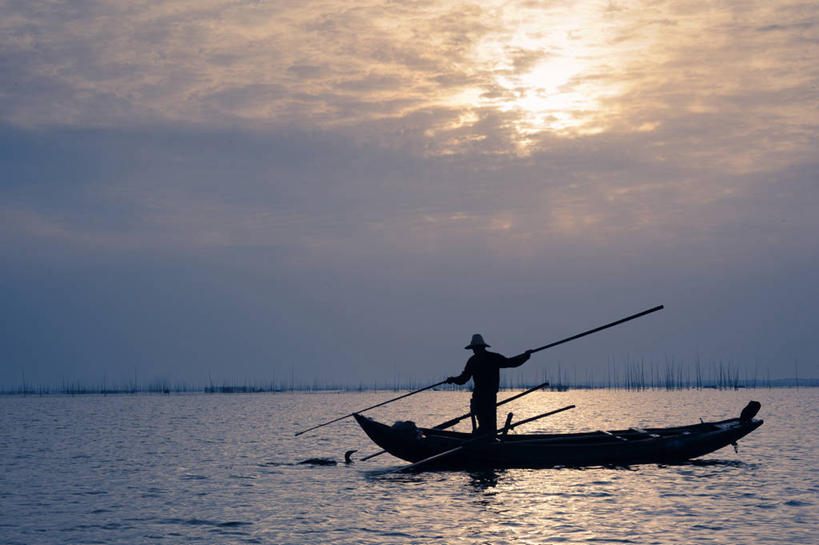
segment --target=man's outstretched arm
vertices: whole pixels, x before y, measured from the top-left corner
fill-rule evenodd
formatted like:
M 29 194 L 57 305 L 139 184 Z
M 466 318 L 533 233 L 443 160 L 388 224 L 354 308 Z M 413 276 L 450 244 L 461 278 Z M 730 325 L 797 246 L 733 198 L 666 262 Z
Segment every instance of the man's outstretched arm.
M 463 385 L 471 378 L 472 374 L 470 366 L 468 362 L 463 371 L 460 375 L 456 376 L 448 377 L 445 381 L 450 384 L 454 384 Z
M 529 360 L 532 352 L 531 350 L 527 350 L 527 351 L 519 355 L 507 358 L 502 358 L 505 360 L 498 367 L 509 368 L 517 367 Z

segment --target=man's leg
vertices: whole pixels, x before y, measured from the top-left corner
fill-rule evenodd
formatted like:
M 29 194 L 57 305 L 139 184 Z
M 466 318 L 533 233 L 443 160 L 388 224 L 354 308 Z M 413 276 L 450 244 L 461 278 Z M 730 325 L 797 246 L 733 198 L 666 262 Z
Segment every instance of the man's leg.
M 486 402 L 482 402 L 477 409 L 477 413 L 478 425 L 477 434 L 482 435 L 495 435 L 497 431 L 496 412 L 496 404 L 494 399 L 491 399 Z
M 479 406 L 476 401 L 474 397 L 470 399 L 470 416 L 472 427 L 472 435 L 477 435 L 479 426 L 477 423 L 477 415 L 479 411 Z

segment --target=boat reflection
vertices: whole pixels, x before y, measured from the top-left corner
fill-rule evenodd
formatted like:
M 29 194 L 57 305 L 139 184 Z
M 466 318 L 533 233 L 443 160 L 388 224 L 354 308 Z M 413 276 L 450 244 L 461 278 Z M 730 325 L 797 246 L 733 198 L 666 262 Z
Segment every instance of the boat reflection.
M 468 473 L 469 481 L 469 485 L 474 492 L 484 495 L 495 493 L 490 490 L 497 487 L 499 482 L 499 478 L 505 474 L 506 470 L 485 469 L 474 471 Z

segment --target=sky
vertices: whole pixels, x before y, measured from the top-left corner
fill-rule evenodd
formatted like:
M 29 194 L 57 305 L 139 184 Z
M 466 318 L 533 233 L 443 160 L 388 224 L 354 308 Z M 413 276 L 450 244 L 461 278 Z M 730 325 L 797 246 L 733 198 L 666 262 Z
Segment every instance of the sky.
M 493 349 L 511 356 L 660 304 L 663 311 L 534 356 L 515 376 L 534 380 L 560 368 L 583 379 L 636 360 L 663 367 L 674 361 L 731 365 L 745 376 L 819 377 L 819 154 L 819 3 L 808 1 L 426 1 L 135 0 L 130 2 L 0 0 L 0 249 L 0 386 L 131 381 L 363 384 L 436 381 L 460 372 L 469 353 L 463 349 L 473 333 L 482 333 Z

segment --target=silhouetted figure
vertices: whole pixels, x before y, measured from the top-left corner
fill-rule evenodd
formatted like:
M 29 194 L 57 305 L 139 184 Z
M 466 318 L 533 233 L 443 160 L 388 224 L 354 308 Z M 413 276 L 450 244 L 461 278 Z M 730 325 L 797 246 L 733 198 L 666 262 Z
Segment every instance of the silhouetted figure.
M 486 344 L 481 334 L 474 334 L 470 343 L 464 348 L 473 350 L 473 355 L 469 358 L 463 371 L 459 376 L 447 378 L 446 383 L 463 385 L 472 377 L 474 386 L 470 404 L 470 412 L 477 417 L 478 425 L 474 433 L 479 435 L 486 434 L 494 435 L 497 431 L 496 414 L 497 394 L 499 387 L 499 369 L 504 368 L 511 368 L 520 366 L 528 360 L 531 354 L 530 350 L 510 358 L 486 350 L 490 345 Z

